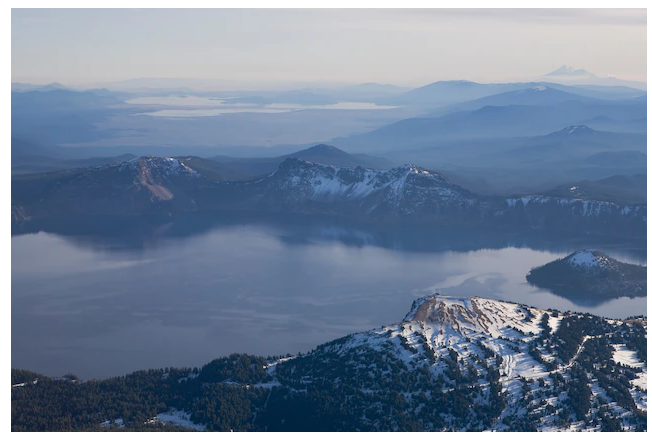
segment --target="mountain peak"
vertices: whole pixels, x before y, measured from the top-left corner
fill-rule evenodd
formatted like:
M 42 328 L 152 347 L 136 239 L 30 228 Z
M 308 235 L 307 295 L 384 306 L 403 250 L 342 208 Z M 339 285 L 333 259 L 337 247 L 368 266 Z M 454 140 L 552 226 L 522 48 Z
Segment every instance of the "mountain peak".
M 544 75 L 547 76 L 572 76 L 577 77 L 582 76 L 595 77 L 595 75 L 591 73 L 584 69 L 576 69 L 570 66 L 563 65 L 559 68 Z
M 592 249 L 582 249 L 571 254 L 563 259 L 564 262 L 574 267 L 586 269 L 605 268 L 611 268 L 614 264 L 614 260 L 602 252 Z
M 585 125 L 572 125 L 561 130 L 551 133 L 551 135 L 562 136 L 567 136 L 572 135 L 576 136 L 583 135 L 583 136 L 590 135 L 596 135 L 598 132 L 589 127 Z
M 540 328 L 531 321 L 539 310 L 526 308 L 520 304 L 505 302 L 473 296 L 465 297 L 450 296 L 435 294 L 420 298 L 413 302 L 412 308 L 405 318 L 403 322 L 420 324 L 424 329 L 431 332 L 433 343 L 440 345 L 452 341 L 463 341 L 462 337 L 472 334 L 482 333 L 494 336 L 504 335 L 506 329 L 514 328 L 520 331 L 529 332 L 537 332 Z
M 334 146 L 325 144 L 318 144 L 298 152 L 294 154 L 297 154 L 302 152 L 315 151 L 320 151 L 325 152 L 323 151 L 331 152 L 346 153 L 346 152 Z

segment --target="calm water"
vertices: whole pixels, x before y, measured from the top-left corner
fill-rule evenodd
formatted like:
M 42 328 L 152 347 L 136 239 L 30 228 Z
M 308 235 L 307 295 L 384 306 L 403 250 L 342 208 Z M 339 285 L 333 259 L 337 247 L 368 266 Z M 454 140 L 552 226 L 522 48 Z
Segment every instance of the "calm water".
M 373 103 L 355 102 L 342 102 L 334 104 L 322 105 L 284 104 L 277 103 L 273 104 L 247 104 L 243 103 L 233 104 L 225 104 L 228 99 L 224 99 L 190 96 L 183 97 L 177 96 L 168 96 L 164 97 L 143 97 L 126 101 L 127 104 L 172 106 L 173 108 L 143 113 L 138 115 L 166 117 L 195 117 L 216 116 L 229 113 L 279 113 L 310 109 L 343 110 L 374 110 L 393 109 L 397 106 L 381 106 Z
M 646 314 L 646 298 L 613 300 L 607 303 L 573 302 L 527 285 L 524 275 L 532 268 L 584 247 L 587 243 L 535 243 L 536 249 L 526 247 L 527 242 L 457 242 L 456 235 L 419 245 L 420 235 L 381 236 L 377 233 L 334 225 L 278 226 L 254 223 L 208 228 L 196 234 L 174 232 L 174 224 L 160 225 L 140 238 L 62 236 L 43 232 L 12 237 L 12 367 L 29 369 L 53 376 L 71 372 L 85 378 L 119 375 L 139 369 L 172 366 L 201 366 L 214 358 L 238 351 L 265 356 L 306 351 L 327 340 L 401 320 L 416 297 L 436 292 L 454 295 L 478 295 L 564 310 L 588 311 L 612 317 Z M 592 245 L 621 260 L 645 265 L 645 251 L 620 244 Z

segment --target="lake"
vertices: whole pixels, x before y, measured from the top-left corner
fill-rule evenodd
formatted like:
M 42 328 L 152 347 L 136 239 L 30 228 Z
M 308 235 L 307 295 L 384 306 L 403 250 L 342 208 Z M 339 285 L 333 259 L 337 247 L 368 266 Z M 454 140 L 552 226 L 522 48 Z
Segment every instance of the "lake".
M 267 104 L 252 104 L 242 103 L 232 104 L 228 103 L 228 98 L 213 98 L 193 96 L 165 96 L 163 97 L 143 97 L 127 100 L 126 103 L 136 105 L 154 106 L 159 105 L 164 107 L 169 106 L 170 108 L 137 114 L 144 116 L 171 117 L 195 117 L 216 116 L 231 113 L 283 113 L 301 110 L 382 110 L 399 108 L 396 106 L 385 106 L 362 102 L 339 102 L 334 104 L 314 105 L 281 103 Z
M 590 312 L 611 317 L 646 314 L 646 298 L 612 300 L 608 302 L 571 301 L 527 285 L 525 275 L 531 269 L 584 247 L 595 247 L 622 261 L 646 265 L 645 247 L 622 242 L 552 241 L 539 237 L 492 236 L 481 231 L 430 231 L 419 229 L 391 231 L 333 223 L 297 222 L 274 223 L 233 221 L 223 224 L 160 223 L 137 231 L 137 235 L 66 235 L 44 232 L 12 236 L 12 367 L 32 370 L 52 376 L 72 372 L 86 379 L 122 375 L 135 370 L 171 366 L 200 366 L 215 358 L 237 352 L 265 356 L 308 351 L 319 344 L 355 332 L 401 321 L 415 298 L 436 292 L 453 295 L 475 295 L 525 303 L 537 307 Z

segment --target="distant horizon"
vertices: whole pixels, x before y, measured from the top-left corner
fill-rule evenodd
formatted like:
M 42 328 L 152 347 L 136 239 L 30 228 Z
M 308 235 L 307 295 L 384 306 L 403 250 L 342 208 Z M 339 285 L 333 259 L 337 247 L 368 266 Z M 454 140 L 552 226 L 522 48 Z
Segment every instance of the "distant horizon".
M 407 82 L 398 82 L 356 81 L 352 82 L 348 81 L 333 82 L 325 81 L 320 82 L 304 81 L 282 81 L 268 82 L 246 81 L 241 82 L 216 78 L 170 77 L 161 76 L 157 77 L 135 77 L 126 79 L 97 82 L 82 82 L 71 80 L 50 80 L 46 78 L 12 78 L 12 84 L 20 84 L 42 86 L 57 84 L 70 88 L 89 89 L 116 86 L 127 86 L 128 82 L 147 81 L 178 81 L 178 84 L 158 85 L 154 83 L 150 85 L 140 84 L 130 86 L 135 89 L 140 88 L 171 88 L 175 86 L 192 88 L 193 84 L 201 84 L 211 88 L 197 88 L 196 90 L 226 90 L 230 91 L 237 90 L 284 90 L 314 87 L 333 88 L 345 86 L 357 86 L 371 84 L 383 86 L 394 86 L 412 89 L 438 82 L 457 81 L 464 81 L 484 84 L 542 82 L 573 84 L 573 78 L 566 76 L 566 80 L 560 79 L 555 82 L 555 76 L 545 76 L 555 69 L 537 76 L 507 78 L 503 80 L 474 80 L 465 78 L 439 79 L 418 83 L 413 81 Z M 611 75 L 604 75 L 596 74 L 592 71 L 587 71 L 594 74 L 596 79 L 614 79 L 641 83 L 648 83 L 645 75 L 641 80 L 633 78 Z M 561 65 L 557 68 L 567 66 L 577 69 L 584 69 L 570 65 Z M 215 85 L 225 89 L 214 89 Z
M 11 9 L 12 82 L 40 84 L 58 82 L 68 86 L 93 86 L 141 78 L 215 82 L 231 88 L 344 85 L 372 82 L 417 88 L 431 82 L 462 79 L 482 83 L 528 81 L 566 65 L 586 70 L 598 76 L 641 82 L 647 80 L 647 9 L 438 9 Z

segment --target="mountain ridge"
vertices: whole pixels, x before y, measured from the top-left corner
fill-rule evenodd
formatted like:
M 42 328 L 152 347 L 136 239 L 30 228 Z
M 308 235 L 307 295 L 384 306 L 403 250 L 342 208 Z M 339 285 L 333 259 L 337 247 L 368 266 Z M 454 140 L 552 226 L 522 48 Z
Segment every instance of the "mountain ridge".
M 558 430 L 618 430 L 637 431 L 646 430 L 647 376 L 646 342 L 639 339 L 647 333 L 646 317 L 617 320 L 592 315 L 537 308 L 521 304 L 471 296 L 451 296 L 435 294 L 417 298 L 402 321 L 329 341 L 304 354 L 264 358 L 236 354 L 214 360 L 199 369 L 187 368 L 143 371 L 114 380 L 83 382 L 72 376 L 55 379 L 12 369 L 12 408 L 46 407 L 62 395 L 80 397 L 92 394 L 119 404 L 101 413 L 96 406 L 57 408 L 49 423 L 49 431 L 74 421 L 72 429 L 93 428 L 111 421 L 129 428 L 153 428 L 165 421 L 200 430 L 312 431 L 453 430 L 543 431 Z M 35 419 L 12 418 L 12 429 L 34 430 Z M 210 405 L 216 401 L 233 403 L 232 407 Z M 139 409 L 139 413 L 125 414 L 124 409 Z
M 513 197 L 494 197 L 478 195 L 451 183 L 441 174 L 411 165 L 385 170 L 339 167 L 309 162 L 294 158 L 287 159 L 271 174 L 249 181 L 216 181 L 215 175 L 205 176 L 177 158 L 142 157 L 128 162 L 80 170 L 12 177 L 12 215 L 16 224 L 25 219 L 45 219 L 51 217 L 113 215 L 138 215 L 150 213 L 190 213 L 200 211 L 236 211 L 282 212 L 347 216 L 358 220 L 391 223 L 423 223 L 485 225 L 508 225 L 517 228 L 560 229 L 564 226 L 579 231 L 606 231 L 636 234 L 645 230 L 646 205 L 622 206 L 607 202 L 539 196 Z

